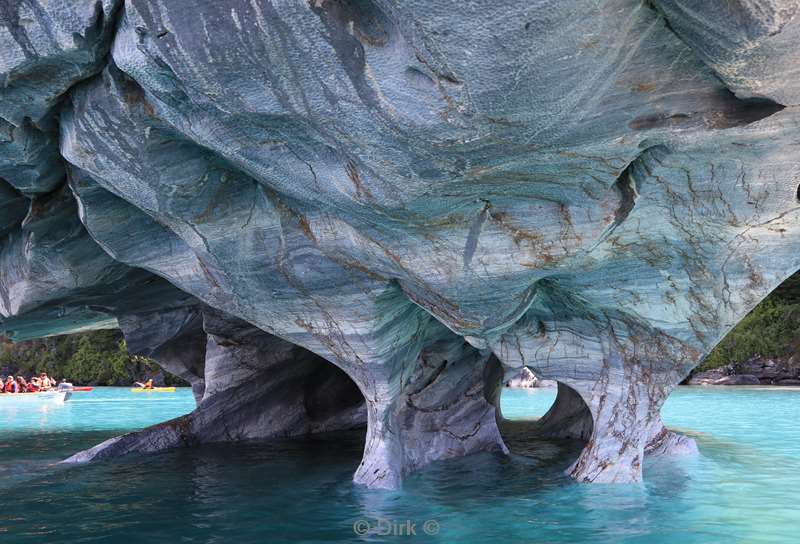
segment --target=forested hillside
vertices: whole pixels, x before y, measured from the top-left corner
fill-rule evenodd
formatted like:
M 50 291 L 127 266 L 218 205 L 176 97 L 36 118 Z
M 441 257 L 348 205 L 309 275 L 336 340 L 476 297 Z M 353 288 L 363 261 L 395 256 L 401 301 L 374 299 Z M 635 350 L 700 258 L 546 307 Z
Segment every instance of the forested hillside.
M 800 349 L 800 272 L 792 276 L 776 289 L 736 326 L 706 358 L 696 371 L 711 369 L 732 363 L 736 365 L 756 356 L 767 358 L 789 358 Z
M 28 377 L 43 371 L 59 379 L 63 378 L 76 384 L 95 385 L 129 385 L 136 381 L 151 377 L 158 383 L 164 383 L 170 385 L 186 385 L 181 379 L 162 371 L 155 362 L 143 357 L 131 355 L 127 352 L 124 339 L 118 330 L 101 330 L 72 335 L 52 337 L 22 342 L 14 344 L 6 340 L 0 344 L 0 375 L 14 374 Z

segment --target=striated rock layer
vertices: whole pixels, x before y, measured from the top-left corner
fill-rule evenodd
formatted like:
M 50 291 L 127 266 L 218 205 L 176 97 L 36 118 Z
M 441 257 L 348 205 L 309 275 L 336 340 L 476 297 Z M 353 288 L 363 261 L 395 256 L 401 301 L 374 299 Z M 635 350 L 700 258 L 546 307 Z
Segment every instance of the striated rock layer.
M 107 442 L 72 459 L 87 460 L 206 442 L 291 436 L 367 425 L 365 453 L 354 480 L 372 487 L 397 487 L 405 475 L 430 462 L 479 451 L 506 451 L 496 423 L 503 374 L 526 367 L 559 385 L 558 401 L 538 425 L 541 434 L 582 438 L 587 446 L 568 472 L 582 482 L 640 481 L 645 455 L 694 451 L 693 441 L 663 428 L 659 409 L 671 391 L 734 324 L 800 265 L 800 184 L 798 87 L 798 6 L 777 0 L 722 2 L 716 8 L 682 0 L 574 0 L 569 2 L 337 0 L 294 1 L 78 0 L 67 2 L 6 2 L 0 15 L 0 312 L 6 335 L 19 339 L 105 327 L 121 327 L 132 350 L 152 357 L 191 384 L 199 406 L 184 418 Z

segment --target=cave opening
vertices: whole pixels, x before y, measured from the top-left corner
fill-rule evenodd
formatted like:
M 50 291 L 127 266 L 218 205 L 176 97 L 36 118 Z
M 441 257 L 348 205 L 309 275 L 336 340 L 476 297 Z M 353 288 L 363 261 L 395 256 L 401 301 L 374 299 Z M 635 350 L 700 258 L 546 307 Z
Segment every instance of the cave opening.
M 237 458 L 251 459 L 273 478 L 277 477 L 285 470 L 285 474 L 316 474 L 322 470 L 337 471 L 343 481 L 349 481 L 361 461 L 366 439 L 367 423 L 367 408 L 365 398 L 361 390 L 348 374 L 327 360 L 299 346 L 292 346 L 292 355 L 270 370 L 265 378 L 273 382 L 268 391 L 252 408 L 254 424 L 268 429 L 258 438 L 242 441 L 235 445 Z M 278 374 L 284 377 L 275 381 Z
M 363 437 L 367 419 L 365 398 L 356 383 L 341 369 L 322 357 L 304 348 L 254 328 L 237 331 L 227 343 L 217 334 L 209 334 L 210 339 L 205 368 L 206 393 L 195 412 L 198 420 L 202 419 L 203 433 L 209 438 L 208 442 L 223 441 L 266 441 L 274 439 L 292 439 L 327 433 L 358 430 Z
M 591 435 L 592 429 L 592 420 L 588 407 L 578 393 L 565 383 L 541 379 L 529 366 L 508 371 L 500 394 L 498 426 L 511 455 L 519 455 L 536 464 L 538 468 L 557 477 L 575 461 Z

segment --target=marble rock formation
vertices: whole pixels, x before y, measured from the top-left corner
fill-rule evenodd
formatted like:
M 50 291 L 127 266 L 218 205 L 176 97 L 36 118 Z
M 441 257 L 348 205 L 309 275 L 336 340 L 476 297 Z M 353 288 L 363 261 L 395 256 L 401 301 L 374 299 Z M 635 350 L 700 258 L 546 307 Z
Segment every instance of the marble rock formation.
M 505 386 L 513 388 L 540 388 L 557 387 L 557 382 L 550 380 L 545 380 L 539 379 L 528 367 L 522 367 L 520 370 L 514 369 L 511 372 L 511 377 L 506 376 Z
M 505 387 L 520 388 L 533 388 L 538 386 L 538 379 L 528 367 L 523 367 L 509 379 L 505 383 Z
M 586 483 L 640 481 L 645 455 L 693 452 L 694 442 L 662 427 L 659 409 L 671 391 L 734 324 L 800 265 L 800 184 L 798 86 L 798 9 L 794 1 L 572 0 L 563 2 L 384 0 L 171 0 L 9 1 L 0 11 L 0 235 L 0 312 L 5 333 L 16 339 L 119 326 L 133 348 L 191 382 L 199 407 L 185 418 L 111 441 L 76 457 L 81 461 L 201 442 L 290 436 L 367 424 L 366 447 L 354 480 L 372 487 L 398 487 L 404 476 L 430 462 L 479 451 L 506 451 L 495 420 L 503 373 L 524 367 L 559 384 L 557 402 L 538 425 L 543 434 L 584 438 L 587 447 L 567 472 Z

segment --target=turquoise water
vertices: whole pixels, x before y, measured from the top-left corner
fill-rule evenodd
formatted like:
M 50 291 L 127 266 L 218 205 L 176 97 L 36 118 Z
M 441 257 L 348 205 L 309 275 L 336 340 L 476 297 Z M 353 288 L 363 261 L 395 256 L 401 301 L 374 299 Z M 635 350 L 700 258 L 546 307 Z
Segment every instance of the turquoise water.
M 56 466 L 56 461 L 115 434 L 174 417 L 194 408 L 190 390 L 143 395 L 114 387 L 77 395 L 64 405 L 0 401 L 0 542 L 203 542 L 373 542 L 418 540 L 428 542 L 585 542 L 608 543 L 790 542 L 798 540 L 800 481 L 800 390 L 733 388 L 679 388 L 663 408 L 666 424 L 692 433 L 698 440 L 702 455 L 691 459 L 648 461 L 644 485 L 580 485 L 560 474 L 578 451 L 573 443 L 528 443 L 511 428 L 505 437 L 518 453 L 509 457 L 482 454 L 434 465 L 409 478 L 401 492 L 367 491 L 349 481 L 360 457 L 364 432 L 339 434 L 301 441 L 281 441 L 266 445 L 204 447 L 76 467 Z M 523 418 L 542 415 L 554 398 L 554 390 L 504 390 L 501 404 L 506 417 Z M 374 530 L 405 533 L 411 523 L 417 536 L 379 536 Z M 374 529 L 364 537 L 355 534 L 366 522 Z

